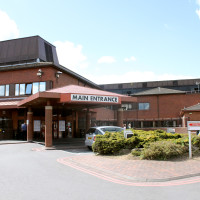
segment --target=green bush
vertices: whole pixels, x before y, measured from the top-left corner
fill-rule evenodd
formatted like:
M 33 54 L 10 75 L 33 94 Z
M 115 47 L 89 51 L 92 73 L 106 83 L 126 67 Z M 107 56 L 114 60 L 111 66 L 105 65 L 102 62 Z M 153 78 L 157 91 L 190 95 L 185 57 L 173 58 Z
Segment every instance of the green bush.
M 93 151 L 100 154 L 106 155 L 113 154 L 117 154 L 120 150 L 125 148 L 126 144 L 126 140 L 123 135 L 122 133 L 111 133 L 109 132 L 104 135 L 97 135 L 96 138 L 95 142 L 92 146 Z
M 146 131 L 140 130 L 132 130 L 134 135 L 130 138 L 126 139 L 125 140 L 123 132 L 119 133 L 108 132 L 104 135 L 97 135 L 96 140 L 92 147 L 94 152 L 105 155 L 112 154 L 117 154 L 123 149 L 132 149 L 132 155 L 137 156 L 141 155 L 141 158 L 146 159 L 155 159 L 164 160 L 178 156 L 188 151 L 188 135 L 167 133 L 165 131 L 161 130 Z M 200 137 L 192 135 L 192 142 L 194 150 L 199 150 L 200 146 Z M 143 148 L 143 150 L 140 149 Z
M 132 137 L 125 140 L 125 148 L 128 149 L 133 149 L 139 146 L 140 146 L 141 141 L 140 138 L 134 135 L 133 137 L 132 135 Z
M 200 148 L 200 137 L 196 135 L 195 135 L 193 136 L 192 137 L 192 144 L 196 147 Z
M 136 148 L 132 150 L 131 153 L 133 156 L 138 156 L 136 157 L 141 156 L 142 150 L 140 148 Z
M 188 137 L 184 137 L 174 140 L 174 144 L 175 143 L 179 145 L 187 147 L 185 146 L 188 146 L 189 142 L 189 141 Z
M 187 150 L 186 151 L 186 147 L 178 144 L 173 143 L 172 141 L 158 141 L 150 144 L 147 148 L 145 147 L 143 151 L 141 153 L 141 157 L 142 159 L 155 160 L 165 160 L 179 156 L 183 155 Z

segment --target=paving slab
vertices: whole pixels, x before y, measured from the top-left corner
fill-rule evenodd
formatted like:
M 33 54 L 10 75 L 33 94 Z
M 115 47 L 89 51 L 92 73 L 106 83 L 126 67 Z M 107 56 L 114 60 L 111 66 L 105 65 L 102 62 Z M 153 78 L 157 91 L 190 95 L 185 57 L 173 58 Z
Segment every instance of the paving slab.
M 111 159 L 107 157 L 93 155 L 89 155 L 82 155 L 64 158 L 59 161 L 65 164 L 73 167 L 79 167 L 86 170 L 114 178 L 117 178 L 124 181 L 141 182 L 161 182 L 170 181 L 188 178 L 198 176 L 200 176 L 200 159 L 192 159 L 177 161 L 161 161 L 139 160 L 131 160 Z

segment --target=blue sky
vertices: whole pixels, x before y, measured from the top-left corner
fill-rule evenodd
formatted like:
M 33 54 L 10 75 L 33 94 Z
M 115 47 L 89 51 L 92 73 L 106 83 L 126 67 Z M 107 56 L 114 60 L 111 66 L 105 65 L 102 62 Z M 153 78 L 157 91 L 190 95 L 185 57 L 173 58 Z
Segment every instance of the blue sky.
M 0 40 L 39 35 L 56 46 L 60 63 L 65 66 L 93 81 L 98 84 L 127 82 L 150 81 L 179 79 L 194 78 L 199 78 L 200 56 L 200 0 L 97 0 L 31 0 L 0 0 Z

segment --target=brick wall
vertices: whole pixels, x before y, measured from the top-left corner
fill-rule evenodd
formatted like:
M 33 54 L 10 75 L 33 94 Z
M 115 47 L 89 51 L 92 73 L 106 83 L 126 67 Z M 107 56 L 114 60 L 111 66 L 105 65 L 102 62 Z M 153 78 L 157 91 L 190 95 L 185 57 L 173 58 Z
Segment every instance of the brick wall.
M 124 119 L 131 119 L 148 120 L 156 119 L 161 118 L 159 119 L 170 118 L 179 118 L 181 110 L 185 108 L 183 107 L 188 107 L 196 104 L 200 102 L 200 94 L 196 93 L 197 94 L 177 94 L 169 95 L 149 96 L 144 96 L 138 97 L 138 102 L 150 103 L 150 109 L 148 110 L 144 110 L 136 111 L 138 110 L 128 111 L 124 111 Z
M 76 78 L 66 73 L 62 73 L 59 78 L 56 78 L 55 74 L 58 70 L 50 66 L 48 67 L 43 67 L 24 69 L 8 71 L 4 71 L 0 73 L 0 85 L 9 84 L 24 83 L 39 82 L 46 81 L 50 80 L 53 81 L 53 88 L 61 87 L 69 84 L 85 86 L 90 87 L 84 83 L 80 81 Z M 37 75 L 38 69 L 41 69 L 43 73 L 42 77 L 38 77 Z

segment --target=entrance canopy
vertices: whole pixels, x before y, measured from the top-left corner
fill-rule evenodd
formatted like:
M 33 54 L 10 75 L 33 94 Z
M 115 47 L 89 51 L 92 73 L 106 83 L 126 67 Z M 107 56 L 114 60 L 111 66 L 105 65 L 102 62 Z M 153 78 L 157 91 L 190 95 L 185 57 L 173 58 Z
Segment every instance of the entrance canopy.
M 90 104 L 93 105 L 119 105 L 123 102 L 136 102 L 137 98 L 133 97 L 129 97 L 127 96 L 114 93 L 96 89 L 81 86 L 73 85 L 70 85 L 59 88 L 52 89 L 48 91 L 42 92 L 37 93 L 19 102 L 18 106 L 26 106 L 24 107 L 44 104 L 45 105 L 47 101 L 51 100 L 53 102 L 58 103 L 69 104 L 73 104 L 78 105 L 76 104 L 86 105 Z

